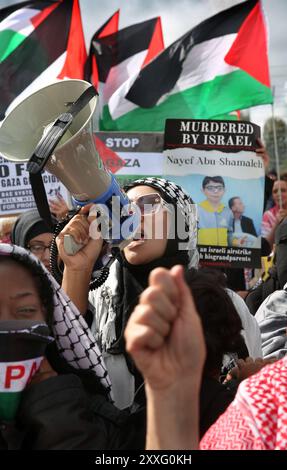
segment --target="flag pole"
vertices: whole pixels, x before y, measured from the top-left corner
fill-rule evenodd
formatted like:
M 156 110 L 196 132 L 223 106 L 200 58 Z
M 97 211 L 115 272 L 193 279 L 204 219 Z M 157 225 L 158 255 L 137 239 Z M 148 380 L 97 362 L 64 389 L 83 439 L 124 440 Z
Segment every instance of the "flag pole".
M 272 117 L 273 135 L 274 143 L 275 163 L 276 167 L 277 179 L 280 180 L 280 166 L 278 149 L 277 136 L 275 121 L 274 111 L 275 91 L 275 87 L 274 85 L 272 89 L 273 93 L 273 100 L 271 105 L 272 111 Z M 282 208 L 282 201 L 281 186 L 279 185 L 278 189 L 279 201 L 279 206 L 281 210 Z

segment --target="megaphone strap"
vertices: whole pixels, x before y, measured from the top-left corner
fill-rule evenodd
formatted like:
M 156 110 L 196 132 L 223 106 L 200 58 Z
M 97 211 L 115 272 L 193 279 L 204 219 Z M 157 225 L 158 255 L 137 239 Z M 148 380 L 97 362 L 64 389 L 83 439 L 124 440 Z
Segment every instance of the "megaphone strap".
M 30 173 L 30 181 L 34 197 L 40 217 L 44 220 L 47 225 L 49 229 L 53 231 L 53 224 L 50 209 L 47 198 L 46 192 L 42 178 L 41 174 L 37 173 Z
M 27 165 L 27 169 L 30 174 L 38 173 L 42 170 L 53 151 L 65 133 L 72 123 L 74 118 L 88 103 L 92 98 L 98 94 L 96 90 L 93 86 L 89 86 L 75 102 L 71 104 L 69 109 L 65 112 L 58 116 L 46 135 L 44 135 L 38 144 L 32 156 L 31 156 Z
M 84 91 L 81 95 L 71 106 L 67 112 L 73 116 L 73 118 L 85 107 L 92 98 L 98 95 L 98 92 L 92 85 Z

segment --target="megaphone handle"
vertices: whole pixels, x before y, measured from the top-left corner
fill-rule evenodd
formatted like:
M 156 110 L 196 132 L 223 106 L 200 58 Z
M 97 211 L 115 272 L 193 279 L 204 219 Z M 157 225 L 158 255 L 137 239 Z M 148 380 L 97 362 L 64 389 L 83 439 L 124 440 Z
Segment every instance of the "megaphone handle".
M 74 255 L 79 251 L 80 251 L 83 246 L 83 244 L 77 243 L 71 235 L 67 234 L 68 235 L 64 235 L 64 246 L 65 252 L 69 255 Z

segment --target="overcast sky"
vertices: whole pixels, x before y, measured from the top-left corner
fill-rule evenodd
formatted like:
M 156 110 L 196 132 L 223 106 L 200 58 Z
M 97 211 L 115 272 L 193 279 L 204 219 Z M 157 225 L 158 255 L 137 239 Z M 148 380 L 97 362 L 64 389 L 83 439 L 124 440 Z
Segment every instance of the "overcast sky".
M 161 16 L 165 45 L 168 45 L 194 26 L 208 17 L 243 0 L 105 0 L 80 0 L 85 34 L 87 45 L 95 30 L 103 24 L 116 10 L 120 8 L 120 28 L 156 16 Z M 287 31 L 286 23 L 287 15 L 287 0 L 262 0 L 263 5 L 267 20 L 269 35 L 269 59 L 272 84 L 275 88 L 275 114 L 283 116 L 287 119 Z M 253 112 L 252 119 L 260 125 L 271 113 L 271 106 L 260 106 Z M 0 0 L 0 6 L 7 6 L 20 0 Z

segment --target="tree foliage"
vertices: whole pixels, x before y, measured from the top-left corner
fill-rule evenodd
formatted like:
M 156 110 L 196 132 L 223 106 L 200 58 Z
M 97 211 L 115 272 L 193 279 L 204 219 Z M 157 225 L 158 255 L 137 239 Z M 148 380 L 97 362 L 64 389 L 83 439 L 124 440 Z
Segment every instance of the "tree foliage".
M 277 139 L 277 143 L 278 151 L 280 166 L 281 170 L 286 171 L 287 169 L 287 125 L 285 121 L 281 118 L 275 117 L 274 119 Z M 274 139 L 273 122 L 273 118 L 269 118 L 265 123 L 263 131 L 263 137 L 266 148 L 270 156 L 270 168 L 275 167 L 275 150 Z

